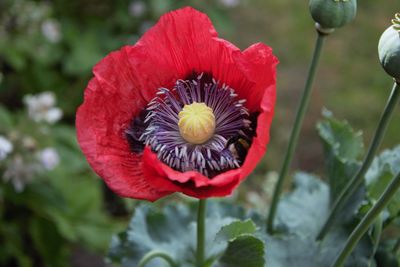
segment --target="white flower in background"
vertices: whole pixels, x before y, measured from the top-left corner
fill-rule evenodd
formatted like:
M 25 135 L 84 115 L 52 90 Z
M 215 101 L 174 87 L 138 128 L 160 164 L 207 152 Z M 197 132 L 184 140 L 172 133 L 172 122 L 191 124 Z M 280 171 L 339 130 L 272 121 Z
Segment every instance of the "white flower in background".
M 13 146 L 12 144 L 9 140 L 2 136 L 0 136 L 0 161 L 6 158 L 8 154 L 12 152 L 13 148 Z
M 55 107 L 48 109 L 46 116 L 46 121 L 50 123 L 54 123 L 58 121 L 62 118 L 62 110 L 59 108 Z
M 146 7 L 145 3 L 141 1 L 134 1 L 130 3 L 129 8 L 129 14 L 133 17 L 139 17 L 143 15 L 146 11 L 147 8 Z
M 56 43 L 60 41 L 62 36 L 61 37 L 60 25 L 56 20 L 52 19 L 48 19 L 44 21 L 43 21 L 41 25 L 41 30 L 43 35 L 46 39 L 52 43 Z
M 58 152 L 53 148 L 45 148 L 39 152 L 38 157 L 40 162 L 44 168 L 44 169 L 48 170 L 52 170 L 59 164 L 60 160 Z
M 61 119 L 62 115 L 62 111 L 59 107 L 55 107 L 56 101 L 54 93 L 50 92 L 44 92 L 37 95 L 26 95 L 24 98 L 24 102 L 28 109 L 28 114 L 30 118 L 37 122 L 45 122 L 53 124 Z
M 232 8 L 238 6 L 240 4 L 240 0 L 219 0 L 219 2 L 223 5 L 228 8 Z
M 27 184 L 31 182 L 34 176 L 38 172 L 38 168 L 35 164 L 29 163 L 24 161 L 21 155 L 16 155 L 8 165 L 6 170 L 4 173 L 3 180 L 6 182 L 11 182 L 16 192 L 22 192 Z

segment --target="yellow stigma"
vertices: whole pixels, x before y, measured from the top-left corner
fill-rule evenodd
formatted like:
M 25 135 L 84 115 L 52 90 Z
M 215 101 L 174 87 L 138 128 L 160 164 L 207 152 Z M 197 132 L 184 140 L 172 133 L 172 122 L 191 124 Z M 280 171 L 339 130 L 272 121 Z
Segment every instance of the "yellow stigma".
M 213 135 L 215 130 L 215 117 L 213 113 L 213 110 L 204 103 L 193 102 L 193 103 L 189 105 L 185 105 L 178 115 L 179 119 L 178 124 L 181 136 L 187 141 L 192 144 L 200 144 L 204 143 L 210 139 Z

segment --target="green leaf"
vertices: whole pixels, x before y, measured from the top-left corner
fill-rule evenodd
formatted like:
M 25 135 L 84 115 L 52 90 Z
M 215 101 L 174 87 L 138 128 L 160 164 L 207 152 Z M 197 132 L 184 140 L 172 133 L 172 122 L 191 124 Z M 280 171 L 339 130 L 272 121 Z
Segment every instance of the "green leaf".
M 366 181 L 367 190 L 369 199 L 373 202 L 377 200 L 381 195 L 388 185 L 392 180 L 400 171 L 400 145 L 391 150 L 385 150 L 382 154 L 375 158 L 372 164 L 365 177 Z M 397 192 L 393 198 L 388 205 L 386 209 L 390 218 L 396 217 L 400 215 L 400 192 Z
M 328 235 L 322 244 L 314 240 L 315 238 L 302 235 L 294 234 L 277 235 L 273 236 L 267 235 L 263 238 L 266 245 L 266 252 L 267 266 L 278 267 L 286 267 L 290 266 L 303 267 L 312 267 L 331 266 L 337 256 L 343 247 L 350 232 L 342 229 L 335 229 L 332 233 Z M 348 259 L 345 265 L 347 267 L 368 267 L 368 263 L 372 250 L 372 246 L 368 239 L 363 239 L 358 245 L 356 249 Z
M 317 129 L 323 143 L 325 155 L 327 172 L 331 191 L 331 197 L 333 201 L 338 195 L 359 167 L 359 163 L 358 160 L 363 151 L 363 146 L 362 133 L 352 129 L 348 122 L 336 120 L 329 111 L 323 110 L 324 120 L 317 124 Z
M 334 154 L 343 162 L 349 162 L 357 160 L 361 155 L 363 151 L 363 145 L 362 132 L 359 131 L 357 132 L 353 129 L 347 121 L 340 121 L 334 118 L 331 112 L 325 110 L 323 111 L 324 121 L 317 124 L 317 128 L 322 139 L 327 143 Z
M 264 254 L 264 242 L 258 238 L 251 235 L 242 235 L 229 242 L 228 248 L 227 248 L 220 261 L 220 267 L 242 267 L 244 266 L 249 267 L 263 267 L 265 263 Z
M 280 202 L 277 216 L 278 222 L 278 228 L 281 232 L 277 235 L 263 235 L 266 246 L 266 257 L 268 266 L 279 267 L 295 266 L 298 267 L 313 267 L 330 266 L 339 252 L 343 247 L 351 230 L 342 225 L 337 225 L 331 231 L 321 244 L 315 240 L 316 235 L 327 218 L 330 203 L 329 200 L 329 189 L 327 185 L 315 176 L 304 173 L 299 173 L 295 175 L 295 189 L 284 197 Z M 368 239 L 365 239 L 360 242 L 355 251 L 346 263 L 346 267 L 367 267 L 372 250 L 372 246 Z
M 362 133 L 356 131 L 345 121 L 340 121 L 334 118 L 331 112 L 323 110 L 324 120 L 317 124 L 317 129 L 324 146 L 325 158 L 325 162 L 330 189 L 330 194 L 331 202 L 333 202 L 351 179 L 359 168 L 361 163 L 358 160 L 363 151 L 363 146 Z M 353 194 L 340 211 L 338 216 L 340 219 L 339 224 L 352 224 L 354 221 L 355 215 L 365 198 L 365 189 L 363 185 Z
M 219 232 L 217 233 L 215 241 L 217 242 L 230 241 L 231 241 L 242 235 L 249 234 L 254 234 L 257 229 L 256 225 L 255 224 L 252 220 L 249 219 L 245 221 L 235 221 L 231 223 L 228 225 L 223 226 Z
M 294 189 L 291 193 L 287 194 L 279 204 L 277 218 L 277 228 L 284 232 L 293 233 L 306 236 L 316 236 L 329 212 L 329 187 L 317 177 L 306 173 L 296 173 L 294 179 Z
M 351 230 L 341 225 L 336 225 L 322 243 L 315 241 L 315 237 L 322 224 L 326 219 L 329 208 L 329 187 L 316 176 L 304 173 L 300 173 L 295 176 L 295 189 L 284 197 L 279 206 L 277 217 L 279 233 L 273 236 L 264 234 L 265 230 L 265 218 L 258 214 L 245 212 L 242 208 L 228 203 L 212 202 L 208 203 L 207 216 L 206 253 L 207 259 L 206 266 L 221 267 L 233 266 L 312 267 L 330 266 L 344 245 Z M 115 262 L 121 263 L 122 267 L 129 266 L 136 266 L 139 260 L 148 252 L 154 250 L 160 250 L 169 254 L 182 267 L 193 266 L 195 255 L 196 217 L 196 205 L 187 206 L 174 204 L 160 209 L 153 206 L 143 205 L 136 208 L 134 216 L 127 230 L 113 237 L 108 257 Z M 367 267 L 372 253 L 372 244 L 367 237 L 361 241 L 347 262 L 345 267 Z M 168 266 L 161 260 L 155 259 L 147 266 L 152 267 L 161 267 Z M 252 218 L 252 221 L 245 219 Z
M 191 205 L 173 204 L 160 209 L 154 206 L 145 205 L 141 205 L 135 209 L 135 213 L 129 225 L 127 230 L 113 237 L 110 248 L 108 257 L 115 262 L 119 262 L 123 267 L 127 266 L 136 266 L 140 259 L 147 253 L 154 250 L 164 251 L 173 257 L 180 266 L 192 266 L 195 257 L 196 239 L 196 205 Z M 227 242 L 215 242 L 217 232 L 219 241 L 227 240 L 234 238 L 231 242 L 235 242 L 236 238 L 243 236 L 255 231 L 255 224 L 248 220 L 243 222 L 238 221 L 250 216 L 245 213 L 243 209 L 237 206 L 224 203 L 214 202 L 210 202 L 207 209 L 206 226 L 207 224 L 206 239 L 206 256 L 208 266 L 213 266 L 212 263 L 220 257 L 228 247 Z M 147 265 L 150 267 L 157 267 L 166 266 L 163 261 L 155 259 Z M 231 245 L 236 246 L 237 242 Z

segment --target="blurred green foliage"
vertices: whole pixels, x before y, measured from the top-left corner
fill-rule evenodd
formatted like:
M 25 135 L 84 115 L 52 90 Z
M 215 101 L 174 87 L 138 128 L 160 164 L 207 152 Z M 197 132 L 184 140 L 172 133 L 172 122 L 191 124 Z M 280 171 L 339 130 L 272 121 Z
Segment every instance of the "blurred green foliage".
M 271 46 L 280 60 L 278 71 L 278 99 L 269 148 L 266 159 L 248 181 L 241 193 L 251 204 L 260 204 L 258 195 L 263 194 L 264 201 L 270 196 L 274 174 L 270 172 L 264 186 L 259 185 L 265 178 L 265 173 L 279 168 L 290 132 L 295 110 L 305 79 L 315 36 L 312 20 L 308 12 L 308 1 L 281 0 L 277 1 L 253 0 L 241 0 L 239 6 L 226 7 L 226 1 L 212 0 L 54 0 L 50 1 L 30 0 L 0 0 L 0 135 L 10 135 L 12 129 L 35 138 L 41 147 L 51 146 L 56 148 L 61 158 L 61 164 L 52 171 L 38 175 L 22 193 L 16 193 L 9 183 L 0 184 L 0 242 L 5 245 L 0 249 L 0 266 L 45 266 L 67 266 L 72 246 L 77 243 L 101 254 L 105 251 L 111 233 L 119 227 L 119 219 L 113 218 L 104 210 L 105 197 L 102 183 L 89 168 L 77 145 L 73 128 L 75 111 L 82 101 L 83 91 L 91 75 L 91 70 L 95 63 L 110 52 L 128 44 L 134 44 L 140 37 L 163 13 L 182 6 L 191 5 L 207 13 L 211 18 L 221 36 L 244 48 L 256 42 L 262 41 Z M 372 0 L 361 0 L 359 4 L 359 12 L 353 23 L 338 31 L 328 38 L 316 83 L 315 90 L 293 168 L 322 172 L 324 164 L 322 160 L 323 146 L 320 145 L 314 125 L 319 118 L 322 107 L 326 106 L 341 118 L 345 118 L 357 129 L 363 129 L 367 142 L 371 137 L 389 92 L 392 81 L 379 66 L 376 49 L 379 36 L 388 25 L 399 4 L 397 0 L 376 1 Z M 44 91 L 54 92 L 65 115 L 62 123 L 48 128 L 47 134 L 43 134 L 40 127 L 24 115 L 22 99 L 24 95 Z M 398 140 L 400 113 L 394 116 L 382 147 L 392 147 Z
M 367 147 L 372 137 L 394 82 L 385 72 L 379 62 L 377 48 L 380 36 L 387 27 L 399 7 L 399 0 L 363 0 L 358 2 L 358 12 L 355 20 L 328 37 L 324 46 L 311 100 L 292 165 L 292 170 L 303 170 L 322 173 L 324 168 L 323 155 L 323 147 L 320 143 L 315 126 L 321 117 L 321 110 L 325 107 L 332 111 L 338 118 L 345 119 L 356 129 L 361 129 Z M 262 194 L 259 185 L 266 177 L 266 172 L 279 171 L 295 116 L 295 112 L 304 86 L 316 36 L 313 21 L 308 11 L 308 1 L 282 0 L 278 1 L 248 0 L 242 1 L 243 5 L 229 14 L 234 32 L 222 32 L 222 36 L 233 42 L 243 49 L 256 42 L 263 42 L 271 46 L 279 59 L 277 83 L 278 96 L 274 119 L 271 131 L 271 140 L 264 160 L 245 184 L 247 190 L 240 191 L 245 199 L 249 193 Z M 390 148 L 399 142 L 400 122 L 400 112 L 395 112 L 380 149 Z M 268 177 L 274 177 L 275 173 L 268 173 Z
M 0 239 L 3 245 L 0 251 L 0 266 L 70 266 L 68 262 L 73 244 L 77 244 L 95 252 L 104 253 L 112 233 L 119 229 L 121 225 L 118 220 L 112 218 L 104 209 L 102 182 L 93 174 L 80 151 L 75 139 L 75 132 L 72 127 L 64 125 L 49 125 L 37 123 L 29 119 L 24 112 L 12 113 L 0 106 L 0 134 L 9 138 L 14 143 L 14 149 L 8 158 L 0 162 L 0 172 L 2 176 L 0 182 Z M 38 151 L 41 147 L 52 147 L 57 151 L 61 163 L 53 169 L 47 171 L 43 170 L 25 174 L 24 169 L 33 164 Z M 21 192 L 11 183 L 13 179 L 22 179 L 24 187 Z M 19 177 L 13 176 L 8 180 L 4 180 L 6 171 L 14 168 Z M 24 165 L 16 167 L 11 165 L 16 158 L 22 158 Z M 32 140 L 30 144 L 26 144 L 26 140 Z
M 28 0 L 0 0 L 0 135 L 11 141 L 14 149 L 6 159 L 0 162 L 0 241 L 2 245 L 0 252 L 0 266 L 21 266 L 25 267 L 48 266 L 56 267 L 71 266 L 76 246 L 97 254 L 100 260 L 104 255 L 112 234 L 118 230 L 122 222 L 127 222 L 127 210 L 123 202 L 106 188 L 89 167 L 77 144 L 73 125 L 76 108 L 82 101 L 84 89 L 91 76 L 91 68 L 108 53 L 124 45 L 133 44 L 163 13 L 184 5 L 194 5 L 208 13 L 216 21 L 216 25 L 229 31 L 230 25 L 226 12 L 229 8 L 216 1 L 205 1 L 201 3 L 196 1 L 154 0 L 145 1 L 135 0 L 58 0 L 50 1 Z M 24 96 L 44 91 L 54 92 L 64 115 L 63 122 L 52 125 L 33 121 L 24 108 Z M 53 147 L 60 157 L 60 164 L 52 171 L 38 171 L 37 154 L 44 147 Z M 6 179 L 4 174 L 11 169 L 15 175 Z M 18 158 L 20 165 L 12 166 Z M 25 143 L 27 139 L 32 143 L 28 147 Z M 21 181 L 21 189 L 14 185 Z M 84 262 L 81 257 L 76 262 Z
M 182 6 L 183 2 L 170 0 L 129 1 L 125 0 L 84 0 L 56 0 L 51 2 L 43 1 L 17 0 L 5 0 L 0 3 L 0 71 L 3 77 L 3 81 L 0 85 L 0 100 L 13 108 L 17 108 L 20 104 L 20 100 L 24 94 L 42 91 L 54 91 L 61 100 L 60 105 L 71 122 L 76 109 L 82 101 L 83 91 L 91 75 L 91 69 L 100 59 L 113 50 L 118 49 L 124 45 L 134 44 L 141 35 L 158 20 L 159 16 L 168 11 Z M 213 17 L 218 24 L 228 28 L 227 18 L 222 11 L 223 7 L 215 4 L 210 6 L 205 2 L 197 5 Z M 142 10 L 135 10 L 134 3 L 139 3 L 143 5 Z M 184 5 L 190 5 L 192 1 L 185 1 Z

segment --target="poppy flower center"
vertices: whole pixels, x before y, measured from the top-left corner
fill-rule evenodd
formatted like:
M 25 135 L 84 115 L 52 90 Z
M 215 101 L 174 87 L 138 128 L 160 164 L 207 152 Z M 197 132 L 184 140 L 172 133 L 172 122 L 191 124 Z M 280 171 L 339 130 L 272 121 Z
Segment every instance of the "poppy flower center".
M 141 153 L 145 145 L 150 146 L 152 150 L 160 160 L 172 168 L 183 172 L 188 171 L 197 171 L 210 178 L 231 169 L 239 168 L 243 163 L 255 134 L 257 113 L 250 114 L 244 105 L 245 99 L 239 99 L 234 89 L 225 84 L 221 84 L 210 75 L 201 73 L 184 80 L 178 80 L 172 89 L 160 88 L 154 97 L 140 115 L 134 118 L 130 126 L 126 131 L 126 137 L 134 153 Z
M 202 144 L 209 140 L 213 136 L 215 129 L 215 117 L 213 113 L 213 110 L 204 103 L 193 102 L 192 104 L 186 105 L 181 110 L 178 115 L 179 119 L 178 125 L 181 136 L 187 141 L 192 144 Z

